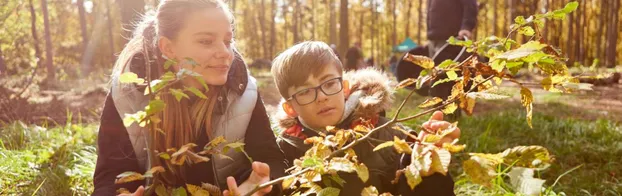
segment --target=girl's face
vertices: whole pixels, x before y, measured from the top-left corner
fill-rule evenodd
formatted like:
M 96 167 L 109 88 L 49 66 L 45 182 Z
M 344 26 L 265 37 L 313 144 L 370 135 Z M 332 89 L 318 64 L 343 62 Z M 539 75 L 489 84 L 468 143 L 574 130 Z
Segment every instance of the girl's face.
M 163 54 L 178 61 L 177 65 L 173 66 L 174 70 L 184 69 L 191 70 L 201 75 L 208 85 L 223 85 L 227 80 L 227 75 L 231 65 L 234 56 L 232 47 L 233 37 L 232 28 L 229 19 L 223 10 L 218 8 L 207 8 L 207 9 L 186 14 L 184 23 L 178 33 L 176 38 L 172 39 L 161 37 L 159 41 L 159 46 Z M 191 79 L 183 81 L 187 84 L 198 88 L 202 86 L 195 80 Z M 196 64 L 191 63 L 186 59 L 192 59 Z

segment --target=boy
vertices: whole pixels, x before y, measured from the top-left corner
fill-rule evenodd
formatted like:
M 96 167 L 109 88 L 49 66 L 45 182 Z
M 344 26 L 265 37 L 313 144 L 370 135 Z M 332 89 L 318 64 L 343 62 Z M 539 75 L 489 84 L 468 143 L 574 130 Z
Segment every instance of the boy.
M 329 46 L 322 42 L 309 41 L 298 44 L 281 53 L 273 62 L 272 71 L 279 92 L 285 100 L 277 115 L 276 120 L 279 125 L 281 132 L 277 142 L 284 153 L 287 161 L 292 164 L 294 159 L 301 157 L 312 146 L 304 144 L 304 138 L 318 136 L 320 132 L 327 134 L 325 130 L 326 125 L 344 129 L 351 128 L 364 122 L 370 122 L 374 126 L 380 126 L 389 120 L 381 117 L 377 113 L 390 108 L 392 100 L 392 90 L 389 79 L 383 74 L 373 69 L 365 69 L 343 74 L 341 63 Z M 340 195 L 360 195 L 363 188 L 372 185 L 378 189 L 379 193 L 388 192 L 405 195 L 453 195 L 453 182 L 450 176 L 445 176 L 438 174 L 423 178 L 423 182 L 413 190 L 406 188 L 405 177 L 400 178 L 398 185 L 391 184 L 397 170 L 405 166 L 400 164 L 400 155 L 392 148 L 385 148 L 375 152 L 372 149 L 381 142 L 393 140 L 394 136 L 405 138 L 404 134 L 391 128 L 386 128 L 373 134 L 372 139 L 361 143 L 353 147 L 359 161 L 365 164 L 369 170 L 369 180 L 364 184 L 355 173 L 338 173 L 340 177 L 346 182 L 342 187 L 336 183 L 328 183 L 341 189 Z M 442 121 L 442 114 L 436 113 L 431 121 L 424 123 L 424 126 L 437 130 L 439 126 L 447 126 L 448 122 Z

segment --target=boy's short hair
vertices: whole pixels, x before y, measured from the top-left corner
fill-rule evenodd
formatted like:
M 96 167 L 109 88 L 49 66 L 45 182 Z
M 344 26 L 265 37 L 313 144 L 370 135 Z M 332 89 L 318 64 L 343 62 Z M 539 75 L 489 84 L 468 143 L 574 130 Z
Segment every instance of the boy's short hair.
M 341 77 L 343 70 L 341 62 L 331 48 L 326 43 L 318 41 L 305 41 L 289 48 L 278 55 L 273 61 L 271 71 L 280 94 L 284 98 L 289 98 L 288 92 L 288 88 L 294 86 L 294 87 L 303 85 L 311 75 L 316 76 L 322 73 L 325 66 L 330 65 L 335 65 Z

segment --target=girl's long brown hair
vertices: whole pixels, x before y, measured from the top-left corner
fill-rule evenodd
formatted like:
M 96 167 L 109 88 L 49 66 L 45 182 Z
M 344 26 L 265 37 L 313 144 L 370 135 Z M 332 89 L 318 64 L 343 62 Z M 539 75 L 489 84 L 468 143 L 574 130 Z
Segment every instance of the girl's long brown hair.
M 163 166 L 167 171 L 154 176 L 155 182 L 162 183 L 166 185 L 185 185 L 185 167 L 168 164 L 158 156 L 156 152 L 164 152 L 168 149 L 174 148 L 178 149 L 183 145 L 194 142 L 198 138 L 202 131 L 206 131 L 206 135 L 211 135 L 211 118 L 219 86 L 210 86 L 210 90 L 206 94 L 208 98 L 191 101 L 185 98 L 178 102 L 171 94 L 163 93 L 159 97 L 166 105 L 163 111 L 159 115 L 161 122 L 154 125 L 157 131 L 148 131 L 148 151 L 151 155 L 149 160 L 152 166 Z M 123 72 L 126 66 L 131 65 L 136 57 L 143 59 L 144 65 L 139 65 L 151 80 L 159 78 L 166 71 L 163 67 L 165 60 L 157 46 L 158 37 L 163 36 L 173 40 L 178 36 L 179 31 L 183 26 L 193 24 L 184 24 L 188 13 L 205 10 L 207 8 L 216 8 L 221 9 L 227 14 L 233 26 L 233 16 L 227 5 L 220 0 L 162 0 L 154 13 L 144 15 L 141 22 L 136 27 L 131 38 L 118 57 L 113 70 L 113 78 L 118 78 Z M 178 82 L 168 88 L 182 88 L 182 84 Z M 163 89 L 165 93 L 169 89 Z

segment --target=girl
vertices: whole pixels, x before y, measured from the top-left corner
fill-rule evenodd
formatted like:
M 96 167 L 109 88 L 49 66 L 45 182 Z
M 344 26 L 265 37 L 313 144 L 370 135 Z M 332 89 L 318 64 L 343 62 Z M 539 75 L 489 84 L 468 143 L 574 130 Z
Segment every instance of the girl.
M 285 166 L 283 155 L 276 144 L 264 106 L 258 94 L 254 78 L 249 76 L 244 63 L 233 45 L 233 15 L 221 0 L 162 0 L 154 15 L 146 15 L 121 53 L 115 64 L 112 76 L 112 88 L 106 99 L 101 119 L 98 140 L 98 156 L 94 179 L 95 188 L 93 195 L 114 195 L 119 188 L 125 188 L 135 195 L 142 195 L 144 189 L 142 185 L 150 182 L 136 181 L 131 183 L 115 184 L 116 176 L 127 171 L 142 173 L 154 166 L 163 166 L 169 170 L 154 176 L 158 181 L 177 186 L 188 184 L 200 185 L 205 182 L 215 185 L 222 190 L 228 189 L 237 195 L 248 192 L 260 184 L 283 175 Z M 207 99 L 192 97 L 178 101 L 169 93 L 162 94 L 161 98 L 167 105 L 158 115 L 162 121 L 154 125 L 163 131 L 151 132 L 135 123 L 128 127 L 124 126 L 122 119 L 126 114 L 132 114 L 144 109 L 149 101 L 148 96 L 143 95 L 145 85 L 119 83 L 119 75 L 130 71 L 142 78 L 156 79 L 169 70 L 175 72 L 181 69 L 192 70 L 200 75 L 210 88 L 205 90 L 196 79 L 189 77 L 166 88 L 183 89 L 185 87 L 194 87 L 201 90 L 207 95 Z M 164 152 L 170 148 L 178 148 L 188 143 L 196 143 L 195 152 L 200 152 L 210 139 L 222 136 L 229 142 L 241 141 L 245 143 L 244 150 L 255 162 L 251 163 L 244 153 L 231 150 L 226 154 L 230 159 L 212 156 L 209 161 L 180 166 L 169 165 L 158 156 L 151 156 L 152 152 Z M 164 64 L 168 58 L 180 62 L 164 70 Z M 259 191 L 258 195 L 266 194 L 272 190 L 279 191 L 278 187 L 269 187 Z M 188 59 L 192 59 L 195 63 L 187 63 Z

